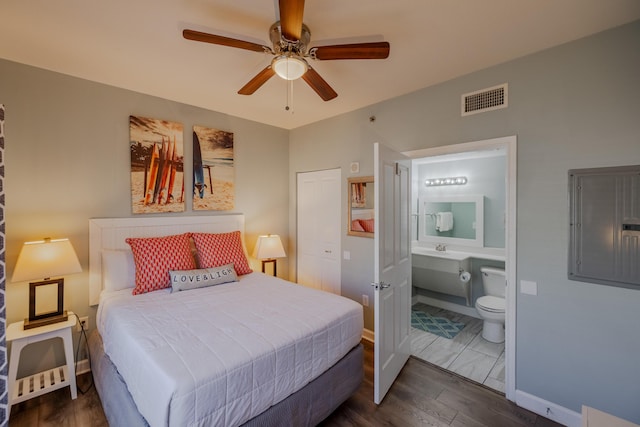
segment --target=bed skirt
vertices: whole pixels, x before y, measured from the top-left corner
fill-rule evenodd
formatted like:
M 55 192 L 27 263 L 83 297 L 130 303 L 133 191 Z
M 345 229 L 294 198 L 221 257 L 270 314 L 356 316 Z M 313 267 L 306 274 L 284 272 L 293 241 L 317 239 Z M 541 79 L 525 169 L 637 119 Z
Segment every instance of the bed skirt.
M 363 359 L 363 345 L 359 344 L 327 371 L 301 389 L 246 423 L 245 426 L 260 426 L 271 427 L 288 425 L 303 426 L 315 426 L 327 417 L 355 392 L 359 389 L 364 376 Z M 102 338 L 95 329 L 89 336 L 89 345 L 91 356 L 91 367 L 95 385 L 101 400 L 106 417 L 111 427 L 145 427 L 149 425 L 138 411 L 124 381 L 103 349 Z

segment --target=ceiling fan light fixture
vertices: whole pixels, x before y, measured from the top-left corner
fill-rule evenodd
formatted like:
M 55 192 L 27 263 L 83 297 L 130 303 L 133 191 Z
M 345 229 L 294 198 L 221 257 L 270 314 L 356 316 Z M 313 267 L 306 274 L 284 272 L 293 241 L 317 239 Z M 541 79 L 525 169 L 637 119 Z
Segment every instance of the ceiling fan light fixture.
M 283 79 L 288 80 L 295 80 L 303 76 L 308 69 L 308 65 L 304 59 L 295 56 L 287 55 L 276 56 L 272 61 L 272 67 L 276 74 Z

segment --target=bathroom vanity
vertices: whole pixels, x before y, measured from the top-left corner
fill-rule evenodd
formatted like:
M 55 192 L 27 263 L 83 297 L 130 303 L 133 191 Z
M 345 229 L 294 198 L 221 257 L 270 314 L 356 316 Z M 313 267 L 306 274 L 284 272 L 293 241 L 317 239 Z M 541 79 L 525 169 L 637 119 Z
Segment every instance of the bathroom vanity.
M 436 250 L 435 246 L 413 241 L 412 249 L 412 266 L 413 286 L 419 288 L 453 296 L 464 297 L 468 307 L 472 306 L 472 261 L 496 261 L 505 262 L 504 250 L 500 248 L 489 248 L 455 247 L 444 246 L 444 250 Z

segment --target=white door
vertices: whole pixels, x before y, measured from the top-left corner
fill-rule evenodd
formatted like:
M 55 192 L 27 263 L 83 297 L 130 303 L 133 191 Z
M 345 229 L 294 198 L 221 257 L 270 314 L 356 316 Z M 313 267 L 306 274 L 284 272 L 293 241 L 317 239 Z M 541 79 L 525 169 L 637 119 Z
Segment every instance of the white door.
M 374 294 L 375 304 L 374 321 L 375 333 L 374 356 L 374 400 L 376 404 L 380 403 L 409 357 L 411 350 L 410 330 L 411 286 L 410 194 L 411 172 L 411 163 L 407 157 L 377 143 L 374 146 L 375 214 L 375 229 Z
M 341 217 L 341 170 L 337 169 L 301 173 L 297 174 L 297 282 L 306 286 L 337 294 L 341 294 L 341 266 L 340 249 Z

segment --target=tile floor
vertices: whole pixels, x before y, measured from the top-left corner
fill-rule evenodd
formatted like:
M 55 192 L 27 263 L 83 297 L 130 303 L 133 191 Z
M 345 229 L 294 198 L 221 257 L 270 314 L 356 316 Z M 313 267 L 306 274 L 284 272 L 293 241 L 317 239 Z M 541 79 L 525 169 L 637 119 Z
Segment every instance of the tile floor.
M 444 338 L 412 327 L 412 354 L 417 357 L 501 392 L 504 392 L 504 343 L 500 344 L 491 343 L 482 338 L 482 320 L 472 317 L 427 305 L 419 302 L 412 307 L 435 316 L 444 317 L 456 322 L 462 322 L 466 326 L 452 339 Z

